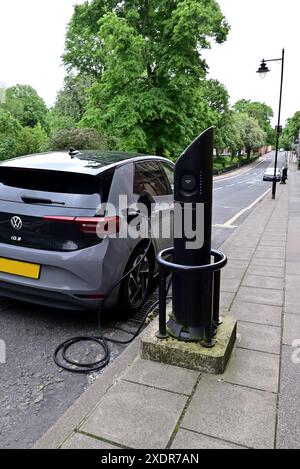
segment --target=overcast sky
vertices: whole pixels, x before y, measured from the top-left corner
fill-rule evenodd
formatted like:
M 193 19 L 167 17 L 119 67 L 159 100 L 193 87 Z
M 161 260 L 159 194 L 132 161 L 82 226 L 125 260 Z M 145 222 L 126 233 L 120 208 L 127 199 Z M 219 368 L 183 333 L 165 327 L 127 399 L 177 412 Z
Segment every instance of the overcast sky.
M 256 72 L 262 59 L 273 59 L 281 57 L 282 49 L 286 49 L 286 60 L 283 95 L 282 112 L 283 122 L 300 109 L 300 66 L 299 57 L 300 35 L 300 0 L 286 0 L 282 2 L 278 0 L 217 0 L 231 27 L 231 31 L 227 40 L 224 44 L 215 46 L 205 54 L 210 68 L 210 76 L 218 79 L 227 87 L 233 103 L 242 98 L 265 102 L 273 108 L 277 120 L 278 111 L 281 63 L 277 62 L 268 64 L 271 71 L 263 81 Z
M 226 85 L 233 103 L 240 98 L 263 101 L 272 106 L 277 116 L 278 110 L 280 75 L 280 63 L 270 64 L 271 73 L 262 81 L 256 72 L 262 58 L 271 59 L 280 57 L 282 48 L 286 47 L 286 66 L 283 103 L 283 121 L 300 109 L 300 98 L 299 85 L 300 81 L 299 44 L 300 4 L 299 0 L 287 0 L 280 2 L 273 0 L 218 0 L 222 10 L 231 25 L 231 31 L 227 42 L 221 45 L 213 46 L 212 50 L 206 52 L 205 56 L 210 67 L 210 77 L 216 78 Z M 72 14 L 74 4 L 83 2 L 83 0 L 0 0 L 0 82 L 10 86 L 17 83 L 32 85 L 50 106 L 54 103 L 56 94 L 62 84 L 65 71 L 61 64 L 61 56 L 63 52 L 66 26 Z

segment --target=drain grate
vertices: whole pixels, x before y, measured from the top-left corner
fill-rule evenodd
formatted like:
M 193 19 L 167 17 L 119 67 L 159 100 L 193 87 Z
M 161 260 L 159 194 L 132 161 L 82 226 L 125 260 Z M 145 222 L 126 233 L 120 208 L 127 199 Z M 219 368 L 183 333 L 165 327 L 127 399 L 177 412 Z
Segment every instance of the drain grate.
M 140 310 L 136 313 L 130 318 L 130 322 L 138 323 L 140 324 L 144 318 L 145 314 L 153 307 L 154 309 L 151 312 L 151 317 L 152 319 L 157 316 L 158 316 L 159 311 L 159 307 L 158 303 L 156 308 L 155 309 L 154 306 L 157 302 L 159 298 L 159 296 L 158 291 L 155 291 L 150 297 Z M 171 299 L 167 300 L 167 304 L 168 304 L 172 301 L 170 300 Z
M 139 311 L 133 315 L 130 319 L 130 321 L 138 323 L 141 323 L 145 315 L 154 305 L 158 300 L 158 292 L 154 292 Z M 158 305 L 157 308 L 153 310 L 152 315 L 153 313 L 156 317 L 158 314 Z

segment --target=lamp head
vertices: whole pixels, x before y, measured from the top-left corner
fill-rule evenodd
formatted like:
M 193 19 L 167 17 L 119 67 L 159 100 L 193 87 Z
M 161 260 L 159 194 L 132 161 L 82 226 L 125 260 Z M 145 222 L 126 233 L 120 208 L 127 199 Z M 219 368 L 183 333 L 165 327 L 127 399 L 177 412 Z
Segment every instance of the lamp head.
M 266 76 L 268 72 L 270 72 L 269 68 L 268 68 L 266 63 L 264 59 L 263 59 L 259 68 L 257 71 L 257 73 L 259 73 L 261 78 L 264 79 Z

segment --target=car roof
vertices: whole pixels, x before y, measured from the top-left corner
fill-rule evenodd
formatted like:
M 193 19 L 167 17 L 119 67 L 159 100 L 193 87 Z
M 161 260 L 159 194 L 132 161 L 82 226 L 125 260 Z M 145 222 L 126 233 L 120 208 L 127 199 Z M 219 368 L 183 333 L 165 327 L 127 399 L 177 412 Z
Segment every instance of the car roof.
M 68 152 L 52 152 L 42 153 L 20 157 L 12 159 L 6 160 L 0 163 L 0 167 L 41 170 L 46 170 L 68 172 L 93 175 L 96 175 L 111 167 L 119 166 L 131 162 L 148 160 L 167 161 L 171 162 L 164 158 L 156 156 L 151 156 L 143 154 L 122 152 L 85 150 L 86 151 L 74 152 L 72 155 Z

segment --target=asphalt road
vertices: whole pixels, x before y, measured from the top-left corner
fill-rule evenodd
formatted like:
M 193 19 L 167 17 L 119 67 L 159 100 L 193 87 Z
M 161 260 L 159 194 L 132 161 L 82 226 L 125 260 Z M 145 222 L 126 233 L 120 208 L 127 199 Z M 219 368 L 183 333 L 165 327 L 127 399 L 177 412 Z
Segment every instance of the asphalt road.
M 240 225 L 248 215 L 252 204 L 256 201 L 272 187 L 272 182 L 263 182 L 263 172 L 270 166 L 274 166 L 274 152 L 270 152 L 256 165 L 250 169 L 245 169 L 240 174 L 219 179 L 215 182 L 214 187 L 213 235 L 213 244 L 215 248 L 219 248 L 227 238 L 231 234 L 235 227 Z M 285 152 L 280 152 L 278 159 L 278 167 L 281 168 L 285 161 Z
M 0 448 L 29 448 L 56 421 L 99 375 L 76 375 L 58 369 L 53 361 L 53 351 L 59 344 L 71 337 L 86 335 L 97 335 L 97 319 L 95 313 L 67 312 L 0 298 L 0 338 L 6 342 L 7 350 L 7 365 L 0 365 Z M 271 187 L 271 183 L 262 182 L 262 173 L 271 163 L 274 154 L 269 154 L 264 161 L 257 166 L 238 175 L 219 180 L 214 184 L 214 216 L 213 245 L 217 249 L 250 212 L 247 208 Z M 124 323 L 118 321 L 117 312 L 107 312 L 103 320 L 105 333 L 117 338 L 126 337 L 115 327 L 124 327 Z M 74 357 L 89 361 L 98 356 L 99 351 L 92 345 L 83 345 L 74 349 Z M 121 353 L 124 347 L 113 345 L 111 348 L 113 360 Z M 138 318 L 134 318 L 125 326 L 131 330 L 136 328 Z M 241 211 L 245 211 L 238 219 L 228 224 L 233 217 L 238 215 Z M 280 165 L 284 160 L 284 154 L 280 154 Z

